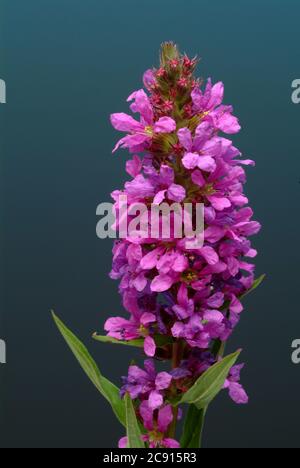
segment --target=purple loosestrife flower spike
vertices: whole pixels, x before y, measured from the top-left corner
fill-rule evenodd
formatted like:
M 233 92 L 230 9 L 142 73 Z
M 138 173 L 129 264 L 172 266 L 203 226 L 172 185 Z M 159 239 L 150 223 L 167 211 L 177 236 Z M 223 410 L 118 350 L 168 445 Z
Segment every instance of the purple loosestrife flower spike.
M 147 70 L 143 77 L 144 88 L 133 92 L 127 100 L 133 115 L 117 113 L 111 115 L 111 123 L 115 129 L 126 134 L 118 141 L 113 151 L 124 148 L 135 154 L 126 164 L 126 170 L 131 178 L 122 189 L 113 193 L 116 212 L 120 212 L 119 195 L 126 195 L 129 204 L 140 203 L 158 205 L 162 203 L 200 203 L 204 204 L 205 238 L 203 247 L 188 251 L 184 240 L 171 235 L 169 239 L 147 237 L 138 241 L 129 234 L 125 239 L 116 241 L 113 251 L 113 263 L 111 277 L 120 281 L 119 289 L 127 316 L 109 318 L 104 326 L 109 336 L 121 341 L 144 340 L 144 354 L 149 357 L 142 368 L 132 364 L 123 382 L 121 397 L 128 393 L 133 401 L 137 417 L 144 430 L 143 440 L 149 448 L 178 447 L 175 428 L 180 413 L 176 404 L 204 373 L 221 359 L 224 346 L 240 319 L 243 308 L 241 297 L 252 288 L 254 281 L 254 265 L 251 260 L 258 254 L 251 246 L 250 237 L 260 231 L 260 224 L 252 219 L 253 214 L 243 190 L 246 179 L 245 166 L 254 166 L 253 160 L 240 158 L 241 154 L 228 136 L 239 132 L 241 127 L 232 107 L 224 104 L 224 85 L 220 82 L 213 84 L 210 78 L 203 87 L 194 76 L 196 60 L 180 55 L 175 44 L 167 43 L 162 46 L 161 63 L 158 69 Z M 248 403 L 248 397 L 240 382 L 240 371 L 244 365 L 235 365 L 230 371 L 224 384 L 231 398 L 238 404 Z M 163 371 L 156 371 L 155 360 L 167 363 Z M 118 445 L 125 448 L 129 441 L 125 436 Z

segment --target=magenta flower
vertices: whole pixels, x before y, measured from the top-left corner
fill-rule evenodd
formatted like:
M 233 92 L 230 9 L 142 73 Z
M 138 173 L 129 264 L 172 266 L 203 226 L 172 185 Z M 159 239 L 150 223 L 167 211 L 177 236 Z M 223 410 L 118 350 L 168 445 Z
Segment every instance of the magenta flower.
M 186 192 L 185 188 L 178 184 L 174 184 L 175 177 L 174 170 L 170 167 L 166 165 L 162 165 L 160 169 L 160 173 L 159 177 L 157 181 L 158 185 L 157 189 L 159 189 L 155 196 L 153 200 L 153 204 L 159 205 L 166 199 L 177 202 L 182 202 L 186 196 Z
M 232 115 L 233 110 L 232 106 L 225 106 L 221 105 L 224 97 L 224 85 L 220 82 L 212 86 L 211 80 L 209 79 L 204 93 L 200 88 L 196 88 L 192 91 L 191 95 L 193 103 L 193 109 L 195 113 L 203 113 L 206 115 L 205 119 L 212 125 L 215 130 L 230 134 L 238 133 L 241 128 L 237 118 Z
M 154 416 L 154 411 L 149 405 L 147 401 L 143 401 L 140 406 L 139 410 L 144 426 L 149 432 L 147 435 L 143 436 L 143 440 L 148 443 L 150 448 L 180 448 L 180 444 L 175 439 L 167 437 L 164 435 L 167 431 L 169 427 L 173 420 L 173 416 L 172 409 L 171 405 L 167 405 L 162 407 L 158 410 L 157 417 Z M 119 442 L 119 448 L 127 448 L 128 442 L 128 437 L 123 437 Z
M 157 420 L 154 420 L 154 411 L 147 401 L 144 401 L 140 406 L 139 410 L 144 423 L 145 428 L 149 431 L 149 435 L 144 436 L 144 440 L 149 442 L 149 448 L 180 448 L 180 444 L 176 440 L 164 436 L 168 429 L 174 418 L 171 405 L 167 405 L 160 408 L 157 416 Z
M 248 396 L 243 387 L 239 382 L 240 380 L 240 373 L 244 366 L 244 364 L 239 364 L 241 365 L 237 365 L 232 368 L 230 373 L 224 384 L 224 388 L 229 390 L 229 394 L 233 401 L 238 404 L 247 404 L 249 399 Z
M 155 74 L 154 74 L 153 70 L 149 69 L 144 73 L 143 80 L 144 85 L 146 89 L 151 90 L 155 86 L 156 82 Z
M 199 314 L 193 313 L 190 317 L 187 322 L 177 321 L 172 328 L 172 335 L 176 338 L 184 338 L 191 347 L 197 347 L 201 349 L 207 349 L 211 340 L 219 338 L 224 331 L 224 316 L 219 310 L 207 310 Z
M 113 317 L 107 320 L 104 326 L 105 331 L 107 331 L 109 336 L 119 340 L 130 341 L 141 337 L 145 337 L 144 344 L 144 350 L 146 355 L 152 358 L 155 354 L 156 347 L 154 339 L 148 335 L 149 331 L 149 326 L 158 320 L 154 314 L 145 312 L 138 320 L 136 317 L 132 316 L 130 320 L 127 320 L 121 317 Z
M 198 168 L 206 172 L 213 172 L 216 168 L 216 163 L 215 158 L 221 154 L 221 146 L 219 142 L 209 138 L 212 133 L 212 129 L 208 122 L 204 122 L 198 126 L 195 132 L 195 136 L 193 139 L 191 131 L 187 128 L 183 128 L 178 131 L 178 137 L 181 144 L 187 152 L 184 155 L 182 161 L 184 167 L 190 170 Z
M 219 82 L 212 86 L 212 82 L 209 78 L 204 92 L 198 87 L 193 90 L 191 94 L 192 99 L 194 108 L 194 112 L 198 113 L 203 112 L 209 112 L 218 106 L 222 104 L 223 99 L 224 95 L 224 86 L 222 82 Z
M 186 284 L 182 283 L 180 287 L 179 288 L 177 296 L 177 305 L 174 305 L 172 309 L 176 316 L 181 320 L 183 320 L 187 318 L 192 316 L 194 313 L 195 305 L 193 300 L 188 298 L 188 289 Z
M 132 160 L 127 161 L 126 166 L 126 172 L 134 178 L 139 175 L 142 169 L 143 165 L 142 161 L 139 157 L 138 155 L 134 155 L 132 159 Z
M 188 267 L 188 260 L 181 252 L 174 249 L 169 250 L 159 247 L 144 256 L 140 263 L 141 268 L 148 270 L 157 269 L 158 275 L 154 277 L 151 283 L 151 291 L 156 292 L 164 292 L 171 288 L 172 285 L 180 280 L 180 276 Z
M 176 123 L 172 118 L 166 117 L 162 117 L 155 121 L 152 107 L 149 98 L 143 90 L 139 90 L 129 96 L 128 101 L 134 101 L 130 107 L 133 113 L 140 113 L 140 121 L 135 120 L 131 116 L 124 113 L 116 113 L 111 115 L 111 123 L 115 129 L 124 132 L 128 132 L 129 134 L 118 142 L 113 151 L 115 152 L 119 147 L 127 148 L 132 152 L 138 152 L 147 149 L 152 140 L 154 134 L 166 133 L 166 134 L 174 132 L 176 129 Z
M 172 376 L 166 372 L 161 372 L 157 374 L 155 370 L 154 363 L 151 359 L 144 362 L 145 370 L 141 369 L 136 366 L 130 366 L 128 376 L 123 378 L 123 386 L 120 394 L 124 395 L 127 391 L 133 399 L 139 398 L 146 399 L 150 408 L 153 410 L 160 408 L 163 403 L 163 395 L 162 391 L 168 389 L 172 380 Z

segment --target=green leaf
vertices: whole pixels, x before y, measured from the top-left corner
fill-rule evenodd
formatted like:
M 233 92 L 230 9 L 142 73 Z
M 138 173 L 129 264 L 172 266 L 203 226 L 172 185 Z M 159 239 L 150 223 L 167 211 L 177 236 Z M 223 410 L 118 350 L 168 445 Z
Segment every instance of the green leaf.
M 125 396 L 126 419 L 126 423 L 128 443 L 128 448 L 146 448 L 142 440 L 142 436 L 136 416 L 132 401 L 128 392 Z
M 103 336 L 95 334 L 91 337 L 97 341 L 99 341 L 105 343 L 115 344 L 142 348 L 144 345 L 144 339 L 142 338 L 134 340 L 128 341 L 126 341 L 118 340 L 108 336 Z
M 238 351 L 228 356 L 207 370 L 183 396 L 179 403 L 194 403 L 198 409 L 206 408 L 222 389 L 231 368 L 235 363 L 239 356 L 241 351 Z
M 264 274 L 262 275 L 254 281 L 253 286 L 245 293 L 241 296 L 240 295 L 240 299 L 242 299 L 246 297 L 249 294 L 259 287 L 262 283 L 266 277 L 266 274 Z
M 143 348 L 144 344 L 144 338 L 141 338 L 133 340 L 127 341 L 123 340 L 119 340 L 108 336 L 97 335 L 96 333 L 91 337 L 97 341 L 99 341 L 105 343 L 115 344 L 129 346 L 134 347 Z M 171 344 L 173 341 L 171 337 L 160 335 L 155 335 L 154 338 L 155 342 L 158 347 L 162 347 L 166 345 Z
M 183 448 L 201 448 L 201 442 L 203 429 L 207 408 L 202 409 L 198 409 L 195 405 L 191 404 L 189 407 L 186 417 L 184 425 L 182 437 L 179 445 Z
M 110 404 L 115 414 L 121 423 L 126 427 L 125 406 L 123 401 L 120 397 L 118 388 L 106 378 L 102 376 L 95 362 L 83 344 L 63 323 L 52 311 L 53 319 L 66 342 L 84 371 L 95 386 L 102 395 Z

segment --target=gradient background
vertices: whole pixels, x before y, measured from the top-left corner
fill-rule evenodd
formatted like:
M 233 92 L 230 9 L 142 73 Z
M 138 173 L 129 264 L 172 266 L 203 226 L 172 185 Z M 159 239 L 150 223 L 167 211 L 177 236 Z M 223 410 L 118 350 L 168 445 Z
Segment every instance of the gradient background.
M 243 358 L 247 364 L 242 379 L 252 399 L 247 407 L 236 407 L 224 392 L 210 408 L 203 442 L 206 447 L 299 447 L 300 391 L 300 367 L 291 363 L 291 341 L 300 336 L 299 291 L 299 195 L 300 191 L 299 124 L 300 107 L 291 103 L 291 82 L 299 76 L 299 0 L 227 0 L 150 1 L 132 0 L 0 0 L 1 60 L 0 77 L 7 82 L 7 104 L 0 106 L 1 132 L 1 310 L 0 337 L 7 339 L 8 364 L 0 367 L 1 401 L 0 446 L 5 447 L 113 447 L 123 432 L 107 404 L 88 381 L 55 329 L 49 313 L 51 307 L 88 346 L 104 374 L 118 384 L 134 351 L 93 342 L 90 333 L 101 330 L 106 317 L 122 312 L 116 284 L 107 277 L 111 263 L 111 242 L 96 239 L 96 205 L 110 200 L 109 193 L 124 183 L 126 152 L 111 157 L 111 150 L 119 135 L 109 127 L 109 113 L 128 110 L 125 100 L 131 91 L 140 87 L 143 70 L 156 63 L 161 41 L 174 40 L 189 54 L 203 57 L 198 73 L 226 83 L 226 103 L 233 103 L 244 131 L 233 139 L 246 155 L 257 160 L 257 169 L 249 169 L 247 191 L 258 220 L 265 226 L 255 242 L 260 254 L 257 260 L 258 275 L 266 271 L 269 280 L 247 300 L 247 310 L 231 341 L 230 349 L 244 347 Z

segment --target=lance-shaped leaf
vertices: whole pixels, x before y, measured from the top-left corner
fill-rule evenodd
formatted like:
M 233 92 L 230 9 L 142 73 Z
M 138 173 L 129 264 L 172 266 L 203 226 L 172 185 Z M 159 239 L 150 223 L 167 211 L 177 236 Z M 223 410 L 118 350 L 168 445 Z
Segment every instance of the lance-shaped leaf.
M 243 294 L 240 298 L 241 299 L 245 298 L 246 296 L 258 288 L 262 283 L 266 277 L 266 275 L 264 274 L 260 276 L 260 277 L 255 280 L 252 286 L 247 292 Z
M 222 389 L 230 370 L 236 362 L 241 351 L 240 350 L 228 356 L 221 361 L 217 363 L 210 368 L 203 374 L 199 378 L 195 383 L 183 396 L 179 403 L 193 403 L 199 409 L 206 408 Z
M 105 343 L 115 344 L 128 346 L 142 348 L 144 347 L 144 338 L 141 338 L 128 341 L 123 340 L 119 340 L 109 336 L 105 336 L 99 335 L 96 333 L 91 337 L 97 341 L 99 341 Z M 162 347 L 172 343 L 173 341 L 171 337 L 167 336 L 159 335 L 155 335 L 154 338 L 157 347 Z
M 125 396 L 126 420 L 126 424 L 128 444 L 127 448 L 146 448 L 142 440 L 142 434 L 140 430 L 133 404 L 129 394 L 127 393 Z
M 84 371 L 95 386 L 102 395 L 110 404 L 115 414 L 121 423 L 126 427 L 125 406 L 123 401 L 120 397 L 119 390 L 116 386 L 107 379 L 102 376 L 95 362 L 83 344 L 64 324 L 52 311 L 53 318 L 60 332 Z
M 189 407 L 186 417 L 184 425 L 182 437 L 179 445 L 183 448 L 201 448 L 201 443 L 202 435 L 206 412 L 206 408 L 198 409 L 195 405 L 191 404 Z
M 94 340 L 99 341 L 103 343 L 107 343 L 114 344 L 129 346 L 134 347 L 143 348 L 144 344 L 144 339 L 142 338 L 129 341 L 120 340 L 107 336 L 97 335 L 96 333 L 92 336 Z

